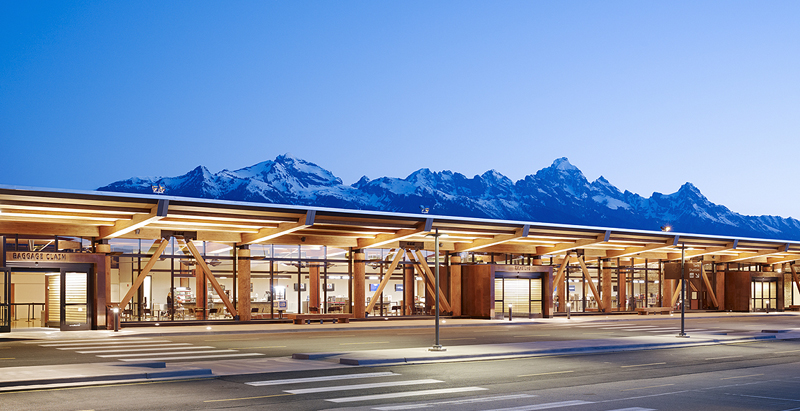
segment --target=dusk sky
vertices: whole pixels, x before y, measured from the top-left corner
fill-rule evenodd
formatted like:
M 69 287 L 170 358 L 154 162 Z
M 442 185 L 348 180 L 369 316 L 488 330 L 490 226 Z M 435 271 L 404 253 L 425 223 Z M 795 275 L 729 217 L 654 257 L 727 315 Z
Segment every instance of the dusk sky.
M 88 190 L 134 176 L 177 176 L 203 164 L 212 172 L 241 168 L 288 153 L 320 165 L 350 184 L 362 177 L 403 177 L 420 168 L 455 171 L 471 176 L 493 169 L 516 181 L 565 156 L 592 181 L 602 175 L 619 188 L 648 197 L 654 192 L 671 193 L 691 181 L 712 201 L 743 214 L 800 218 L 797 156 L 800 150 L 800 1 L 314 1 L 158 2 L 154 1 L 58 2 L 7 1 L 0 3 L 0 139 L 3 151 L 0 184 Z

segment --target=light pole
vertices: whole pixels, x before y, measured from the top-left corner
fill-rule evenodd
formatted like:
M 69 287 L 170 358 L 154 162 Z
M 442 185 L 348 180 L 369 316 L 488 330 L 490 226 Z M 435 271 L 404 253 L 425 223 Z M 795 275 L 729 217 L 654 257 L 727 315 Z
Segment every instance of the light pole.
M 435 285 L 435 343 L 428 351 L 446 351 L 446 348 L 442 347 L 440 343 L 440 317 L 439 313 L 440 309 L 439 292 L 440 287 L 439 284 L 439 238 L 438 227 L 432 235 L 434 237 L 435 243 L 434 249 L 435 251 L 435 265 L 434 269 Z
M 683 338 L 688 338 L 688 335 L 685 334 L 685 303 L 686 289 L 685 266 L 685 243 L 682 243 L 681 246 L 681 329 L 680 334 L 676 337 Z

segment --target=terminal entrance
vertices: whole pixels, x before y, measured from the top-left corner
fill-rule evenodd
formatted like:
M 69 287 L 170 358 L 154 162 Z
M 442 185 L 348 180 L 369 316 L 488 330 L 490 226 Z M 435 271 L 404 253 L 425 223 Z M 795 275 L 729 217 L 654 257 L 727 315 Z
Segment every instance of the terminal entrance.
M 524 318 L 538 318 L 542 317 L 543 309 L 543 297 L 541 273 L 530 273 L 533 274 L 538 274 L 539 278 L 518 278 L 518 274 L 514 272 L 513 277 L 507 275 L 511 273 L 496 272 L 495 281 L 495 316 L 506 319 L 509 315 L 509 307 L 511 307 L 511 313 L 514 317 L 518 316 Z
M 0 295 L 0 332 L 9 332 L 13 329 L 35 328 L 40 327 L 58 328 L 63 331 L 91 329 L 92 307 L 90 293 L 90 266 L 73 264 L 68 268 L 59 267 L 47 268 L 10 267 L 3 269 L 0 273 L 2 291 Z
M 751 303 L 750 312 L 774 310 L 778 307 L 777 296 L 778 284 L 776 280 L 768 279 L 753 279 L 751 282 Z

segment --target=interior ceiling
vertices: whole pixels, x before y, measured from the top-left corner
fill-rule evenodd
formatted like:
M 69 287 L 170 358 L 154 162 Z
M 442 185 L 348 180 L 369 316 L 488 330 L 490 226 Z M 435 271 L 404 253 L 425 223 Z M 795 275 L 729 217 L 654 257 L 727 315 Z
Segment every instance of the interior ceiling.
M 562 258 L 568 253 L 580 252 L 588 258 L 652 259 L 679 260 L 683 246 L 686 258 L 700 258 L 721 262 L 780 264 L 800 259 L 800 243 L 655 231 L 645 232 L 634 230 L 447 217 L 424 214 L 417 215 L 293 206 L 272 205 L 111 193 L 67 193 L 0 189 L 0 234 L 11 234 L 92 238 L 96 240 L 123 238 L 157 239 L 163 235 L 162 230 L 197 233 L 197 240 L 218 242 L 233 245 L 251 244 L 322 245 L 345 248 L 397 248 L 401 242 L 415 242 L 427 251 L 434 248 L 434 234 L 438 229 L 440 249 L 447 252 L 467 251 L 533 255 Z

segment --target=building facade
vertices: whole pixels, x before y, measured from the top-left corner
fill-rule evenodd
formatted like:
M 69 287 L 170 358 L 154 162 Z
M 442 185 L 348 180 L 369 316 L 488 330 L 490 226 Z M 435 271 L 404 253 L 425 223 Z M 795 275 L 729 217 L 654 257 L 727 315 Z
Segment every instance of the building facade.
M 510 315 L 534 318 L 552 316 L 559 312 L 627 312 L 657 307 L 677 307 L 681 277 L 674 275 L 682 260 L 687 288 L 686 309 L 695 310 L 756 311 L 793 309 L 800 304 L 795 260 L 800 259 L 800 243 L 796 242 L 528 222 L 462 218 L 423 214 L 405 214 L 127 194 L 0 187 L 0 241 L 3 247 L 0 263 L 0 331 L 29 327 L 53 327 L 67 330 L 112 328 L 117 315 L 122 326 L 171 322 L 271 322 L 296 314 L 350 314 L 353 318 L 427 316 L 435 312 L 435 276 L 439 274 L 439 304 L 442 315 L 493 319 Z

